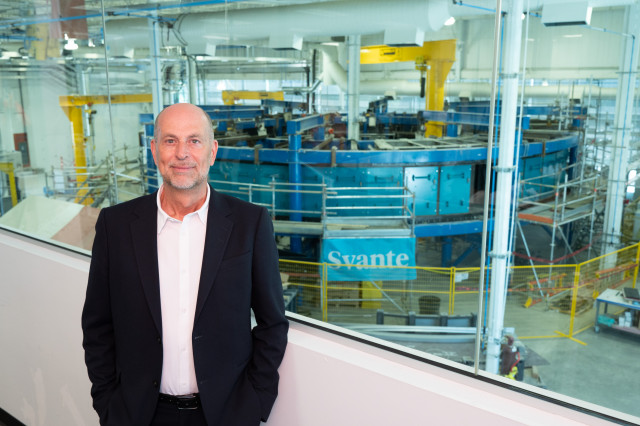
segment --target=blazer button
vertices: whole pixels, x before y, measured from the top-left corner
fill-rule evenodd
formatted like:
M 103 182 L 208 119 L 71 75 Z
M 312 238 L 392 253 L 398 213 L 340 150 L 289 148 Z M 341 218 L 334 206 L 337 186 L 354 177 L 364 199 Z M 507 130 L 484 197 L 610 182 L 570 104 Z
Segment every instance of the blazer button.
M 161 338 L 159 337 L 158 336 L 157 341 L 160 345 L 162 342 Z
M 158 386 L 158 382 L 157 381 L 153 381 L 153 386 L 157 388 Z

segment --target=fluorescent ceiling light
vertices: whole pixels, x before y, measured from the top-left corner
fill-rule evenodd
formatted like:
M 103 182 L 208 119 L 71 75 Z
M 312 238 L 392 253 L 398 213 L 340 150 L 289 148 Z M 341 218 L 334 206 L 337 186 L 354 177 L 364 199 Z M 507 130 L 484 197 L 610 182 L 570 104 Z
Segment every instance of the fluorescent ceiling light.
M 451 17 L 445 21 L 444 25 L 446 26 L 450 26 L 454 24 L 456 20 L 455 19 L 454 17 Z
M 568 38 L 579 38 L 583 36 L 582 34 L 569 34 L 567 35 L 563 35 L 563 37 Z

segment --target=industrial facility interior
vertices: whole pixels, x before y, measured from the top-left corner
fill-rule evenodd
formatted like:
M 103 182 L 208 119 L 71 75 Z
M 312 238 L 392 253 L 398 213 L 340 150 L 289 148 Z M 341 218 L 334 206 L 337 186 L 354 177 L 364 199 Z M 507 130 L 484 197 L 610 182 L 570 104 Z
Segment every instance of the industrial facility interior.
M 91 403 L 81 343 L 80 319 L 96 219 L 101 209 L 157 190 L 162 183 L 151 153 L 155 117 L 165 106 L 185 101 L 200 106 L 211 118 L 219 148 L 208 179 L 214 189 L 266 207 L 273 221 L 286 309 L 293 326 L 282 372 L 281 392 L 268 425 L 428 424 L 482 422 L 494 424 L 640 424 L 640 297 L 634 296 L 640 265 L 640 191 L 635 192 L 640 168 L 640 117 L 637 76 L 640 30 L 640 4 L 635 0 L 155 0 L 5 0 L 0 3 L 0 417 L 0 425 L 98 425 Z M 388 366 L 377 371 L 373 359 Z M 447 383 L 432 378 L 447 374 Z M 422 418 L 408 417 L 424 409 Z

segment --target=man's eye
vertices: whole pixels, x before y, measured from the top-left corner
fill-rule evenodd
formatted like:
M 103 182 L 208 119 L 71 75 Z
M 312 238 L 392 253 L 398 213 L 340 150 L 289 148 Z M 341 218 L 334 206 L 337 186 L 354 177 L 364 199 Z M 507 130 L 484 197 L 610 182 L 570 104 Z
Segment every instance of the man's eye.
M 192 139 L 191 142 L 197 144 L 201 143 L 200 142 L 200 140 L 194 139 Z
M 170 144 L 172 144 L 176 141 L 172 139 L 167 139 L 166 138 L 165 143 Z

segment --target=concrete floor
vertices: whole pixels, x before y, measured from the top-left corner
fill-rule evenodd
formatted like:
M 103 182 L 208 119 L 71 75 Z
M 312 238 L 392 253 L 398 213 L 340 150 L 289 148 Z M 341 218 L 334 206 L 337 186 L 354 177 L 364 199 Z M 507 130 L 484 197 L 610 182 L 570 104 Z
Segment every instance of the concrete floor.
M 550 390 L 632 415 L 640 417 L 640 405 L 638 399 L 640 392 L 640 369 L 637 365 L 640 361 L 640 336 L 604 327 L 597 333 L 591 328 L 574 337 L 587 344 L 584 346 L 568 339 L 541 339 L 527 340 L 525 344 L 546 360 L 549 364 L 538 366 L 538 370 L 545 385 Z

